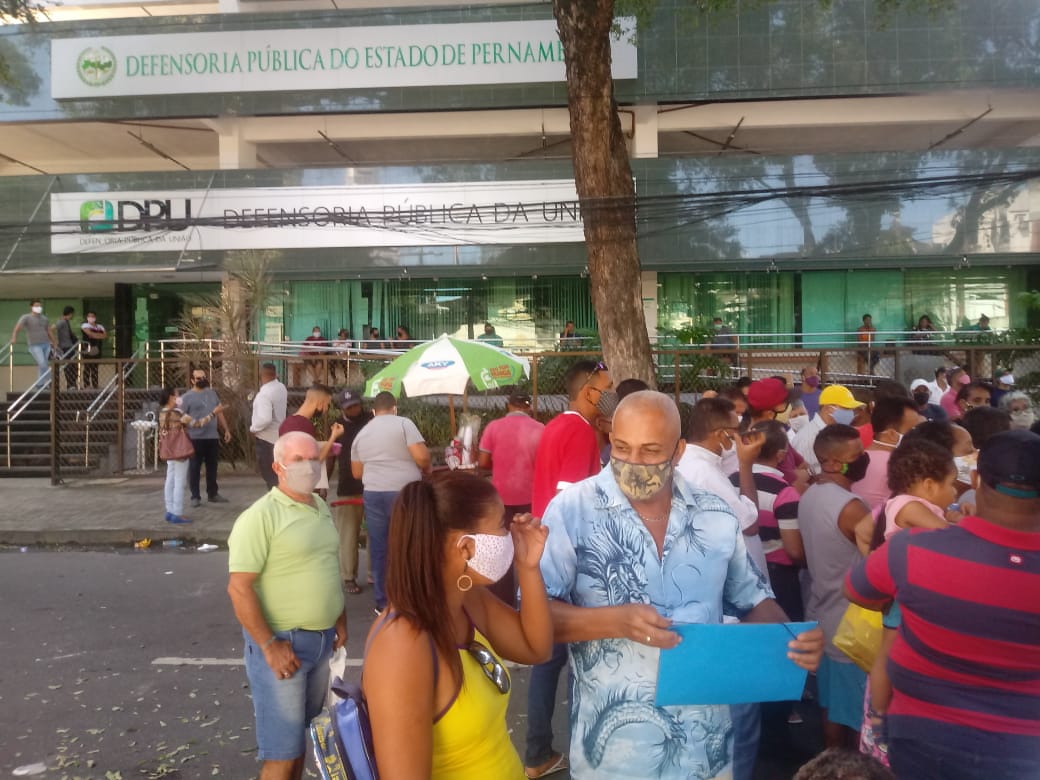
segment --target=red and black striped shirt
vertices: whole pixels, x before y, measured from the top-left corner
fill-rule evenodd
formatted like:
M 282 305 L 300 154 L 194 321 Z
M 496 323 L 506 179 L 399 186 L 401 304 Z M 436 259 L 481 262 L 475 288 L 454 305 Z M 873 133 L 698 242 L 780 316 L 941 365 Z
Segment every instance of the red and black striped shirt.
M 888 658 L 894 693 L 889 712 L 889 736 L 948 744 L 963 744 L 966 739 L 991 755 L 1040 757 L 1040 533 L 1016 531 L 970 516 L 956 526 L 939 530 L 917 529 L 898 533 L 849 573 L 846 586 L 858 603 L 882 603 L 894 597 L 902 609 L 902 626 Z

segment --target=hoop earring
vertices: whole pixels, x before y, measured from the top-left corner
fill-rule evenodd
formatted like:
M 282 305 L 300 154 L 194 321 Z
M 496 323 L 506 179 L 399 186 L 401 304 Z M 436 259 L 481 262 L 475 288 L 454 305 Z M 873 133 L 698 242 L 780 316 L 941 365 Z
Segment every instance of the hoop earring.
M 472 588 L 473 584 L 472 578 L 467 574 L 464 573 L 457 578 L 457 588 L 462 592 L 467 592 Z

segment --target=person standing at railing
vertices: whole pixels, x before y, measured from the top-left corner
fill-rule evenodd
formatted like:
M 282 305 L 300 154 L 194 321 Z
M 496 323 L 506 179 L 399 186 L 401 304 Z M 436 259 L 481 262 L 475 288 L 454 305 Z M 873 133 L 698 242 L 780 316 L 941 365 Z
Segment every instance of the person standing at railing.
M 880 357 L 874 347 L 874 341 L 876 330 L 872 321 L 872 315 L 865 313 L 862 317 L 862 323 L 857 329 L 857 341 L 861 349 L 857 354 L 857 373 L 863 375 L 869 363 L 869 373 L 873 374 Z
M 78 341 L 75 337 L 72 330 L 71 319 L 75 311 L 74 307 L 66 306 L 63 310 L 62 316 L 55 326 L 55 335 L 60 356 L 66 358 L 70 361 L 64 367 L 67 389 L 71 390 L 76 388 L 78 381 L 78 366 L 75 360 L 76 356 L 71 353 L 72 348 L 77 345 Z
M 87 311 L 85 320 L 81 326 L 81 336 L 84 346 L 84 351 L 87 361 L 84 366 L 83 386 L 95 388 L 98 386 L 98 367 L 96 361 L 102 357 L 102 345 L 108 335 L 104 326 L 97 322 L 96 312 Z
M 18 333 L 24 329 L 26 333 L 28 350 L 37 366 L 38 373 L 37 382 L 44 376 L 48 369 L 48 362 L 51 349 L 57 347 L 54 336 L 49 329 L 47 317 L 43 315 L 43 307 L 40 299 L 33 299 L 30 303 L 30 312 L 21 316 L 15 326 L 10 339 L 10 345 L 16 344 Z
M 325 355 L 329 343 L 323 335 L 320 326 L 315 325 L 310 336 L 304 339 L 303 347 L 299 353 L 305 358 L 304 364 L 310 375 L 310 380 L 312 384 L 326 381 L 323 375 L 322 367 L 322 360 L 314 358 Z

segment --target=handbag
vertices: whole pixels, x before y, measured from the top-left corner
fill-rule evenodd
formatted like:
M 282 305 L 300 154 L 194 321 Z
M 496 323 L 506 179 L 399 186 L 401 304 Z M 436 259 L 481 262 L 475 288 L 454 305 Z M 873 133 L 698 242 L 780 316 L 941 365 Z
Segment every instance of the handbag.
M 345 682 L 339 677 L 333 680 L 331 689 L 337 700 L 311 721 L 310 730 L 318 769 L 323 780 L 378 780 L 378 771 L 375 759 L 370 720 L 365 700 L 359 685 Z
M 179 427 L 174 429 L 167 428 L 162 430 L 160 434 L 159 451 L 160 459 L 166 461 L 177 461 L 192 457 L 194 453 L 194 448 L 191 440 L 184 429 Z
M 883 629 L 881 612 L 864 608 L 857 604 L 850 603 L 841 620 L 833 638 L 833 644 L 862 669 L 869 673 L 881 647 Z

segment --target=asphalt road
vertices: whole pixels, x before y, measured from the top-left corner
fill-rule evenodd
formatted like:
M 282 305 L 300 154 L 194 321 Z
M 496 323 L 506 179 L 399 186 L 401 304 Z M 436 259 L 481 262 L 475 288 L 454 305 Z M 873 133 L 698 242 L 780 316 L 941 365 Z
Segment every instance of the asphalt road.
M 227 554 L 160 548 L 156 550 L 99 552 L 7 551 L 0 555 L 0 634 L 0 776 L 9 778 L 16 769 L 44 764 L 43 778 L 126 780 L 133 778 L 248 778 L 257 776 L 253 715 L 241 660 L 242 638 L 226 595 Z M 765 728 L 756 780 L 789 779 L 800 762 L 815 752 L 818 723 L 808 710 L 805 726 Z M 357 663 L 372 616 L 370 591 L 348 598 L 349 657 Z M 508 725 L 522 754 L 528 672 L 515 668 Z M 566 706 L 562 689 L 557 711 L 558 748 L 566 749 Z

